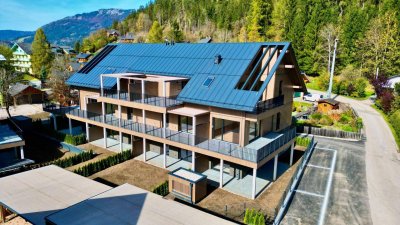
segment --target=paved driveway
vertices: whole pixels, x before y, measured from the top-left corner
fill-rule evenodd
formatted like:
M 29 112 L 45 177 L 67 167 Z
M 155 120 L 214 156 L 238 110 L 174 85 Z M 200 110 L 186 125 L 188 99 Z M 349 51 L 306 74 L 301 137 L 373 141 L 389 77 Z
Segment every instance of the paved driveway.
M 22 115 L 26 116 L 36 114 L 42 112 L 43 112 L 41 104 L 23 104 L 25 105 L 20 105 L 15 107 L 13 106 L 10 107 L 10 112 L 11 116 L 15 116 Z M 1 109 L 0 107 L 0 119 L 3 119 L 8 117 L 6 110 L 3 106 Z
M 317 224 L 323 211 L 323 203 L 325 196 L 329 197 L 325 217 L 325 224 L 339 225 L 352 224 L 360 224 L 367 225 L 372 224 L 368 202 L 365 163 L 365 150 L 363 142 L 354 142 L 338 140 L 334 140 L 327 138 L 315 138 L 318 143 L 308 163 L 301 181 L 297 188 L 292 201 L 282 223 L 283 224 L 297 225 L 302 224 Z M 331 167 L 334 162 L 335 168 L 333 176 L 331 189 L 328 189 L 329 195 L 326 191 Z M 336 162 L 333 157 L 335 150 L 337 155 Z
M 400 224 L 400 155 L 397 151 L 397 147 L 393 136 L 388 126 L 382 117 L 371 106 L 372 102 L 369 100 L 360 101 L 340 96 L 335 100 L 350 104 L 363 120 L 365 126 L 366 136 L 365 149 L 366 155 L 365 159 L 366 165 L 366 176 L 370 210 L 373 224 L 397 225 Z M 358 179 L 359 175 L 355 174 L 353 179 Z M 318 93 L 316 90 L 310 92 Z

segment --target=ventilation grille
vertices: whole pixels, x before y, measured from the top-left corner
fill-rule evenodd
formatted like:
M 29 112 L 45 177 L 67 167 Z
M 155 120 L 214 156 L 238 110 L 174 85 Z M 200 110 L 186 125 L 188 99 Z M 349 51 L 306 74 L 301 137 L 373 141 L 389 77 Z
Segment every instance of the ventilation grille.
M 102 60 L 114 49 L 118 46 L 114 45 L 106 45 L 103 50 L 91 60 L 80 70 L 77 72 L 80 73 L 87 74 Z

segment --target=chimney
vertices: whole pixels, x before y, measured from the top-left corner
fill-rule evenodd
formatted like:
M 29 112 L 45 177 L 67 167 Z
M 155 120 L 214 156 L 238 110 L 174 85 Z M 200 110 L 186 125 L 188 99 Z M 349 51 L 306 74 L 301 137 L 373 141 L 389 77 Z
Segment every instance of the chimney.
M 214 59 L 214 64 L 220 64 L 222 60 L 222 56 L 219 54 L 217 54 Z

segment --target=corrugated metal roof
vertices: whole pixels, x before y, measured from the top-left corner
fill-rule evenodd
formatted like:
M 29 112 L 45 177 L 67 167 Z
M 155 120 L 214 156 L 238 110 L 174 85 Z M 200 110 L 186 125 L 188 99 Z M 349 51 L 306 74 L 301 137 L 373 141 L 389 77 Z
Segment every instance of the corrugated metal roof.
M 259 51 L 262 46 L 277 45 L 282 49 L 286 49 L 290 47 L 290 43 L 284 42 L 280 43 L 208 43 L 202 44 L 178 43 L 174 45 L 158 44 L 115 44 L 117 47 L 111 52 L 87 74 L 76 73 L 66 82 L 70 85 L 82 87 L 94 88 L 98 89 L 100 86 L 100 75 L 110 68 L 115 69 L 114 73 L 131 72 L 159 75 L 177 76 L 190 78 L 189 82 L 181 92 L 177 98 L 181 101 L 218 107 L 226 108 L 245 111 L 253 111 L 253 110 L 261 96 L 263 89 L 257 92 L 255 91 L 239 90 L 235 88 L 241 77 Z M 104 87 L 109 88 L 115 86 L 117 80 L 110 78 L 104 78 Z M 210 87 L 205 87 L 203 84 L 208 75 L 216 77 Z M 214 64 L 214 59 L 217 54 L 222 55 L 222 61 L 218 64 Z M 276 64 L 280 63 L 279 59 Z

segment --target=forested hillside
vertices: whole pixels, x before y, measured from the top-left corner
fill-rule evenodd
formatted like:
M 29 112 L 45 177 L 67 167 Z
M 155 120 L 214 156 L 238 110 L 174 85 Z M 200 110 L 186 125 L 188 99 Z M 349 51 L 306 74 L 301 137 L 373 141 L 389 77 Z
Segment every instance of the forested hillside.
M 300 66 L 308 74 L 326 74 L 328 70 L 329 51 L 332 51 L 335 38 L 339 39 L 336 73 L 340 73 L 343 69 L 352 70 L 365 76 L 372 76 L 378 67 L 381 74 L 392 75 L 400 73 L 399 29 L 400 17 L 400 0 L 154 0 L 152 3 L 135 11 L 122 22 L 113 26 L 123 33 L 133 32 L 139 37 L 139 41 L 149 41 L 148 34 L 155 20 L 160 24 L 163 32 L 163 38 L 170 37 L 181 40 L 175 41 L 189 41 L 194 42 L 203 37 L 211 36 L 215 42 L 276 41 L 292 41 Z

